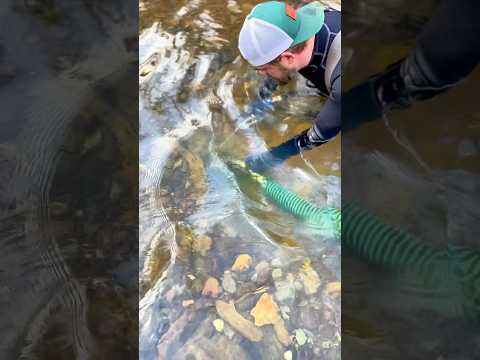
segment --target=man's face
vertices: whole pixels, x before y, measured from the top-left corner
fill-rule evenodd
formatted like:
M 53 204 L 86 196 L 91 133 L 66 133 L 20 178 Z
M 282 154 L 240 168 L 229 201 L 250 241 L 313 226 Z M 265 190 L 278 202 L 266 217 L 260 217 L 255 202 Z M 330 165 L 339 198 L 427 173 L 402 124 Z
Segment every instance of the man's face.
M 275 79 L 280 85 L 284 85 L 288 83 L 292 79 L 292 75 L 291 75 L 293 71 L 286 68 L 279 62 L 272 64 L 267 64 L 256 67 L 255 69 L 257 73 L 263 76 L 269 76 Z

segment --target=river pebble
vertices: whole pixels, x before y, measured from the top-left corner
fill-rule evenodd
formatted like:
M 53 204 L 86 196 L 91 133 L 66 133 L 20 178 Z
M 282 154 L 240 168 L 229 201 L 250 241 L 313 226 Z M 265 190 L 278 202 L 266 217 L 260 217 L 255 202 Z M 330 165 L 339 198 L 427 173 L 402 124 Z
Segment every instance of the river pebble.
M 252 282 L 253 281 L 260 284 L 264 284 L 268 282 L 270 278 L 270 272 L 271 274 L 270 265 L 267 261 L 262 261 L 256 265 L 255 268 L 255 273 L 252 278 Z
M 286 281 L 279 281 L 275 282 L 276 291 L 275 293 L 275 297 L 279 302 L 284 303 L 291 303 L 294 301 L 296 292 L 295 290 L 295 286 L 292 284 Z
M 275 280 L 277 280 L 281 278 L 283 274 L 282 275 L 282 270 L 278 268 L 277 268 L 272 271 L 272 278 Z
M 300 346 L 304 346 L 307 341 L 307 337 L 303 329 L 298 329 L 294 331 L 295 336 L 297 344 Z
M 250 321 L 245 318 L 235 309 L 235 305 L 232 301 L 228 303 L 218 300 L 216 302 L 216 309 L 220 317 L 228 323 L 237 331 L 243 336 L 252 341 L 257 342 L 263 340 L 263 332 Z
M 216 331 L 221 332 L 224 330 L 224 321 L 221 319 L 216 319 L 213 321 L 213 325 L 216 330 Z
M 227 292 L 231 294 L 234 294 L 237 290 L 236 283 L 230 271 L 225 271 L 224 274 L 222 282 L 222 286 L 225 290 Z
M 250 255 L 246 254 L 240 254 L 236 259 L 232 267 L 232 271 L 237 272 L 243 272 L 250 268 L 250 267 L 252 263 L 252 259 Z
M 320 278 L 318 274 L 312 267 L 309 261 L 305 261 L 299 273 L 299 276 L 304 286 L 305 293 L 309 295 L 315 294 L 320 286 L 321 282 Z
M 218 297 L 219 294 L 221 290 L 220 287 L 219 283 L 217 279 L 213 277 L 211 277 L 207 279 L 207 280 L 202 291 L 202 295 L 214 297 Z

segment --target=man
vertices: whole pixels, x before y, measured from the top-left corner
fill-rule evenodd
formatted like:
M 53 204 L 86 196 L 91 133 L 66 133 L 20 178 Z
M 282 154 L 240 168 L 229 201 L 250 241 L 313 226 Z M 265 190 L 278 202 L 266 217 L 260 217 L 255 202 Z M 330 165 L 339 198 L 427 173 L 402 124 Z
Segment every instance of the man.
M 262 75 L 269 76 L 282 85 L 290 81 L 292 72 L 298 72 L 327 99 L 311 128 L 267 152 L 257 155 L 250 156 L 245 160 L 252 170 L 263 173 L 270 167 L 278 165 L 291 156 L 325 143 L 337 135 L 341 127 L 341 70 L 340 57 L 341 47 L 340 38 L 341 13 L 335 10 L 325 9 L 317 2 L 312 2 L 296 10 L 285 2 L 271 1 L 256 5 L 246 18 L 239 35 L 239 49 L 243 57 Z

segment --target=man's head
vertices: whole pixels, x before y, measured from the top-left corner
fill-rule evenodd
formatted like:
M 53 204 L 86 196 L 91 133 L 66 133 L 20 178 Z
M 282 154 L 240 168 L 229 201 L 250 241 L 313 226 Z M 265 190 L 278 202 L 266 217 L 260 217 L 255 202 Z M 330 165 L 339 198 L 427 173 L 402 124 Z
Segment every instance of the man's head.
M 276 79 L 281 83 L 287 82 L 290 77 L 290 73 L 298 70 L 305 66 L 306 56 L 310 56 L 315 34 L 320 30 L 324 22 L 324 8 L 317 2 L 312 2 L 295 11 L 287 2 L 270 1 L 256 5 L 245 20 L 239 36 L 239 49 L 242 55 L 249 63 L 255 67 L 260 74 L 269 75 Z M 308 55 L 306 49 L 311 49 Z

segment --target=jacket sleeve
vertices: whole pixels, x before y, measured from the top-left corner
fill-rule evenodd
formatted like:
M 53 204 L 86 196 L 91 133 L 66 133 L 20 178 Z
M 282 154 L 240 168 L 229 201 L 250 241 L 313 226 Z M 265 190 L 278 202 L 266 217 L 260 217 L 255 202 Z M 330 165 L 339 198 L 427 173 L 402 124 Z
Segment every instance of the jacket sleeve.
M 330 94 L 320 112 L 317 116 L 313 125 L 309 130 L 307 134 L 312 146 L 318 146 L 327 142 L 338 134 L 341 129 L 341 76 L 339 73 L 333 80 Z M 338 64 L 338 68 L 342 65 Z

